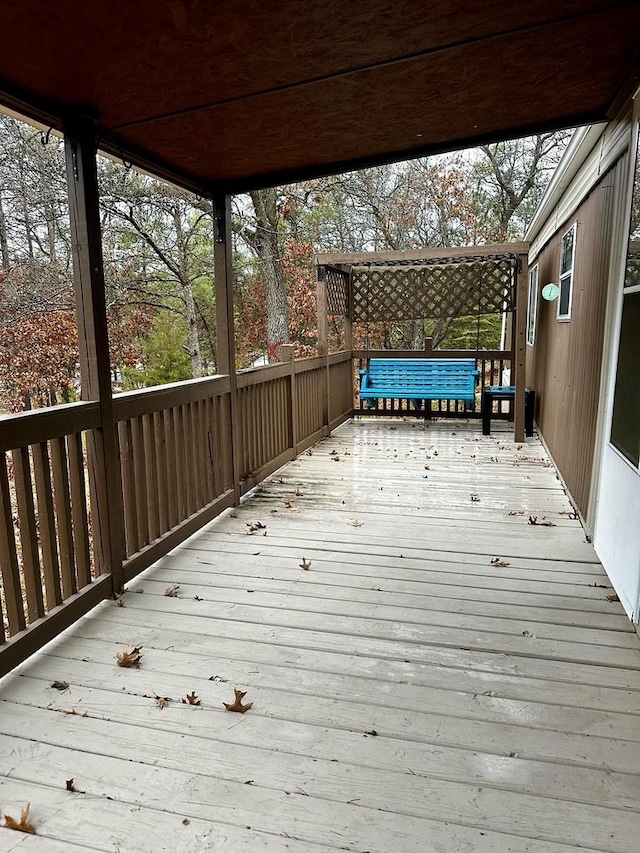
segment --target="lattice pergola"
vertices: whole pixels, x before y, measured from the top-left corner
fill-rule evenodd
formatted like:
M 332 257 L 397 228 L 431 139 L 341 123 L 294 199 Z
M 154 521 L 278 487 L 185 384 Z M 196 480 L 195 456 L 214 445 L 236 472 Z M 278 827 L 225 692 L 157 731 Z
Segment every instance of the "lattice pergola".
M 328 314 L 335 316 L 350 316 L 353 322 L 380 322 L 451 318 L 465 316 L 474 316 L 512 311 L 515 303 L 515 283 L 518 255 L 512 252 L 493 255 L 485 255 L 415 259 L 383 259 L 366 262 L 355 262 L 347 268 L 324 264 L 323 273 L 326 281 Z

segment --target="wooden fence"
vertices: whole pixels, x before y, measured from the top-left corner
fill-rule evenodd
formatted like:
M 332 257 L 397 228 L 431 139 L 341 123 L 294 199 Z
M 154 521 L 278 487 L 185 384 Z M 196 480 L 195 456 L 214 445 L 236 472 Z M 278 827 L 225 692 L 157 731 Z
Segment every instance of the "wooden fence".
M 113 404 L 119 461 L 120 505 L 123 541 L 123 561 L 117 572 L 129 580 L 235 502 L 238 497 L 353 414 L 351 352 L 331 356 L 289 361 L 239 373 L 233 406 L 230 376 L 219 376 L 116 395 Z M 2 623 L 0 627 L 0 675 L 5 673 L 113 592 L 114 565 L 102 565 L 98 538 L 110 535 L 98 518 L 99 492 L 93 448 L 101 428 L 100 405 L 91 401 L 0 417 L 0 551 Z

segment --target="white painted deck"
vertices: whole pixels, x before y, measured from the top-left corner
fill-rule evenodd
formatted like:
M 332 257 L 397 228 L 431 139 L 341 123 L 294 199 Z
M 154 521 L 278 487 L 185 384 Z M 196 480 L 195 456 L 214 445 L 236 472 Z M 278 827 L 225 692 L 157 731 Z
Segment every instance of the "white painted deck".
M 608 581 L 578 522 L 562 514 L 572 509 L 537 439 L 516 448 L 505 428 L 483 439 L 479 423 L 352 422 L 278 473 L 232 517 L 228 513 L 132 583 L 122 606 L 107 602 L 4 682 L 0 697 L 1 811 L 15 815 L 30 801 L 37 838 L 0 828 L 0 851 L 216 851 L 318 853 L 337 849 L 373 853 L 570 853 L 576 849 L 637 853 L 640 842 L 640 642 L 618 603 L 606 601 Z M 142 665 L 139 671 L 115 667 L 114 655 L 127 643 L 142 645 Z M 254 707 L 244 716 L 223 710 L 237 685 Z M 529 526 L 528 515 L 553 521 L 556 527 Z M 202 702 L 197 708 L 179 702 L 193 690 Z M 164 710 L 154 703 L 155 694 L 174 698 Z M 246 524 L 255 520 L 267 527 L 248 536 Z M 50 687 L 54 679 L 70 683 L 63 693 Z M 174 582 L 182 597 L 164 596 Z M 71 777 L 80 794 L 64 790 Z M 508 566 L 490 565 L 497 556 Z

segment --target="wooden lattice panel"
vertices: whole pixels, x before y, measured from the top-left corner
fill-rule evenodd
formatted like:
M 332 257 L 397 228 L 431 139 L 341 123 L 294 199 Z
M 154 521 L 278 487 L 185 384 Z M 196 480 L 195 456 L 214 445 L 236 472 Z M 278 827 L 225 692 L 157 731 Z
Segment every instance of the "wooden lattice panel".
M 324 266 L 327 295 L 327 311 L 328 315 L 334 315 L 345 316 L 348 314 L 349 290 L 349 273 L 336 267 L 328 266 Z
M 447 318 L 483 314 L 501 313 L 506 302 L 506 311 L 512 310 L 514 299 L 514 260 L 506 258 L 464 262 L 455 261 L 411 266 L 405 265 L 354 267 L 352 271 L 353 303 L 353 321 L 376 322 Z

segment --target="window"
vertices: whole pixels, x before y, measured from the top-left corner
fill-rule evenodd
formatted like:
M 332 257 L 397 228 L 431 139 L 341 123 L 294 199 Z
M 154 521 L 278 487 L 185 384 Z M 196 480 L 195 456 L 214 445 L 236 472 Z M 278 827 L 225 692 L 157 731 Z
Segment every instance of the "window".
M 557 318 L 560 320 L 566 320 L 570 319 L 571 313 L 571 303 L 576 229 L 576 224 L 574 224 L 570 230 L 562 237 L 561 246 L 560 271 L 560 277 L 559 284 L 560 292 L 558 301 Z
M 623 304 L 611 433 L 611 444 L 637 469 L 640 462 L 640 261 L 640 149 L 638 149 L 632 195 L 631 218 L 625 272 Z
M 527 323 L 527 344 L 533 346 L 535 339 L 536 318 L 538 291 L 538 266 L 537 264 L 530 270 L 529 277 L 528 306 Z

